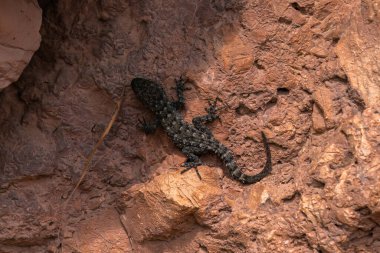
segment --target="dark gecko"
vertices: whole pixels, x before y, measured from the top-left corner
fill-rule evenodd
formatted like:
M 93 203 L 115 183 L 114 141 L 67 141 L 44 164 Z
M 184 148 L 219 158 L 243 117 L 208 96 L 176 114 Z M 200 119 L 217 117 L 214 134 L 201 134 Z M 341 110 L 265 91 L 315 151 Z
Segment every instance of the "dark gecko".
M 233 152 L 216 140 L 211 132 L 204 124 L 218 119 L 216 104 L 217 98 L 208 106 L 206 115 L 193 118 L 192 124 L 185 121 L 179 111 L 184 108 L 185 103 L 183 94 L 186 81 L 182 78 L 176 81 L 176 89 L 178 100 L 174 102 L 170 100 L 161 85 L 149 80 L 141 78 L 134 78 L 131 83 L 132 89 L 142 103 L 152 111 L 155 115 L 155 121 L 147 123 L 145 120 L 139 122 L 146 133 L 153 133 L 157 127 L 161 125 L 177 147 L 186 155 L 187 161 L 181 165 L 186 168 L 181 172 L 183 173 L 195 167 L 197 175 L 201 178 L 197 168 L 202 163 L 198 155 L 209 153 L 215 153 L 223 162 L 231 174 L 232 178 L 244 184 L 252 184 L 258 182 L 269 174 L 272 170 L 270 149 L 265 135 L 262 131 L 262 135 L 266 156 L 266 163 L 262 171 L 255 175 L 248 175 L 243 173 L 236 163 L 234 157 Z

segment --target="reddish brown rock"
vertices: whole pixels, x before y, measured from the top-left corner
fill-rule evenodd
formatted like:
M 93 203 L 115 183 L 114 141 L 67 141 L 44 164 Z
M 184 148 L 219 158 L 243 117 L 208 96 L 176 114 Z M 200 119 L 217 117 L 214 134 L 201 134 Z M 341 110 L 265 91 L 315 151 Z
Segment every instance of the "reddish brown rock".
M 203 217 L 211 214 L 205 212 L 202 208 L 213 202 L 217 199 L 223 198 L 222 193 L 217 180 L 219 176 L 214 169 L 206 167 L 200 167 L 203 180 L 199 179 L 194 171 L 190 171 L 184 175 L 178 172 L 166 173 L 156 177 L 150 182 L 144 184 L 136 185 L 131 188 L 123 195 L 122 206 L 124 210 L 124 218 L 125 226 L 129 228 L 130 236 L 135 240 L 140 242 L 147 240 L 167 239 L 189 231 L 194 224 L 196 217 L 200 223 L 207 223 L 207 220 L 203 220 Z
M 378 252 L 380 247 L 380 226 L 379 87 L 377 66 L 380 16 L 377 1 L 310 0 L 290 1 L 207 1 L 70 1 L 38 1 L 44 13 L 41 31 L 42 39 L 41 47 L 18 82 L 0 91 L 0 252 L 129 252 L 319 252 Z M 174 146 L 162 130 L 147 136 L 136 127 L 139 118 L 149 120 L 153 117 L 137 100 L 129 86 L 130 80 L 137 76 L 149 78 L 162 83 L 169 95 L 175 97 L 174 79 L 185 73 L 189 78 L 184 117 L 189 123 L 193 117 L 204 114 L 209 100 L 220 97 L 220 120 L 209 125 L 215 137 L 235 152 L 237 162 L 247 174 L 259 173 L 265 161 L 260 131 L 268 135 L 274 167 L 271 175 L 254 185 L 242 185 L 230 178 L 219 160 L 214 155 L 206 155 L 201 158 L 208 165 L 200 167 L 201 181 L 193 170 L 181 175 L 179 165 L 187 159 Z M 89 154 L 109 121 L 125 84 L 125 99 L 119 115 L 110 132 L 98 150 L 82 183 L 64 209 L 65 202 L 81 174 L 85 157 Z
M 325 131 L 326 129 L 326 125 L 325 120 L 323 116 L 323 114 L 317 105 L 314 105 L 313 108 L 313 112 L 312 117 L 313 127 L 315 131 L 320 133 Z
M 379 108 L 380 92 L 379 78 L 377 65 L 379 61 L 379 51 L 380 49 L 378 39 L 380 36 L 379 12 L 378 1 L 374 0 L 367 0 L 369 1 L 355 2 L 354 5 L 358 7 L 352 14 L 351 21 L 346 32 L 337 45 L 336 50 L 339 60 L 348 77 L 353 88 L 358 90 L 367 105 L 371 107 Z
M 36 0 L 29 1 L 23 0 L 20 1 L 4 0 L 0 3 L 0 68 L 0 90 L 6 87 L 17 80 L 35 52 L 39 48 L 41 37 L 39 31 L 41 26 L 42 14 L 40 9 Z
M 324 87 L 317 87 L 317 89 L 314 93 L 315 106 L 313 108 L 313 121 L 314 127 L 317 132 L 323 132 L 324 127 L 325 128 L 329 129 L 335 126 L 335 115 L 333 103 L 333 96 L 331 92 L 328 88 Z
M 76 224 L 75 229 L 71 227 L 65 228 L 63 236 L 66 239 L 63 245 L 63 252 L 70 252 L 74 251 L 85 252 L 92 252 L 96 253 L 107 252 L 118 253 L 127 252 L 132 250 L 131 241 L 128 239 L 127 232 L 121 223 L 118 212 L 114 209 L 97 211 L 95 216 L 87 219 Z M 100 220 L 99 217 L 103 217 Z
M 221 50 L 221 56 L 224 66 L 225 71 L 232 71 L 233 74 L 236 74 L 248 71 L 252 67 L 253 63 L 253 52 L 249 45 L 242 40 L 237 34 L 231 38 L 227 37 L 224 42 L 223 46 Z

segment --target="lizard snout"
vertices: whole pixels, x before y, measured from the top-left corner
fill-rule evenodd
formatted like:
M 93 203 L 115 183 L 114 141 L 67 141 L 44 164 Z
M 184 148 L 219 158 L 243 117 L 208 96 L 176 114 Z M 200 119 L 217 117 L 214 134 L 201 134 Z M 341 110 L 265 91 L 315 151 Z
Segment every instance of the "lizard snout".
M 143 79 L 139 78 L 135 78 L 131 81 L 131 85 L 133 90 L 136 94 L 138 94 L 138 90 L 142 88 L 141 85 L 143 83 Z

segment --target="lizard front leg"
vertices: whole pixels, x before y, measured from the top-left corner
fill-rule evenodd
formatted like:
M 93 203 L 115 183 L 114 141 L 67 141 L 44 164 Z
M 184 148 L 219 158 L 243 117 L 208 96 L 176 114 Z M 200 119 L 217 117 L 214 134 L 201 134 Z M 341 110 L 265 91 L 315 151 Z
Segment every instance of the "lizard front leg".
M 173 106 L 178 110 L 180 110 L 184 108 L 185 102 L 184 96 L 185 84 L 187 81 L 187 79 L 182 76 L 180 78 L 175 80 L 176 86 L 177 87 L 175 87 L 178 99 L 178 100 L 173 102 Z

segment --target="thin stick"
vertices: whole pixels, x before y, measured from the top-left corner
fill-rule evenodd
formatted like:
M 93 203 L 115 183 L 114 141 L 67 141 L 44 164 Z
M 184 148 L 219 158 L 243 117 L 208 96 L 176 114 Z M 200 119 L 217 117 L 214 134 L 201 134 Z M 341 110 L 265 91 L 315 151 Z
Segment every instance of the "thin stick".
M 126 225 L 123 220 L 125 218 L 123 214 L 116 208 L 114 209 L 118 212 L 119 216 L 119 220 L 128 238 L 131 248 L 131 252 L 134 252 L 134 248 L 132 243 L 132 239 L 128 231 L 128 229 Z
M 65 202 L 63 206 L 62 211 L 64 213 L 66 209 L 68 204 L 72 198 L 75 192 L 76 191 L 88 172 L 91 162 L 92 161 L 95 154 L 100 145 L 103 143 L 105 138 L 108 134 L 113 125 L 116 120 L 121 107 L 121 105 L 124 99 L 125 88 L 126 86 L 124 85 L 120 99 L 115 103 L 115 110 L 110 121 L 96 144 L 93 148 L 89 155 L 86 158 L 82 171 L 81 176 L 77 183 L 71 192 L 69 196 Z M 61 232 L 62 230 L 65 226 L 65 224 L 62 224 L 58 234 L 58 238 L 60 238 Z M 63 249 L 63 244 L 61 241 L 61 249 Z

